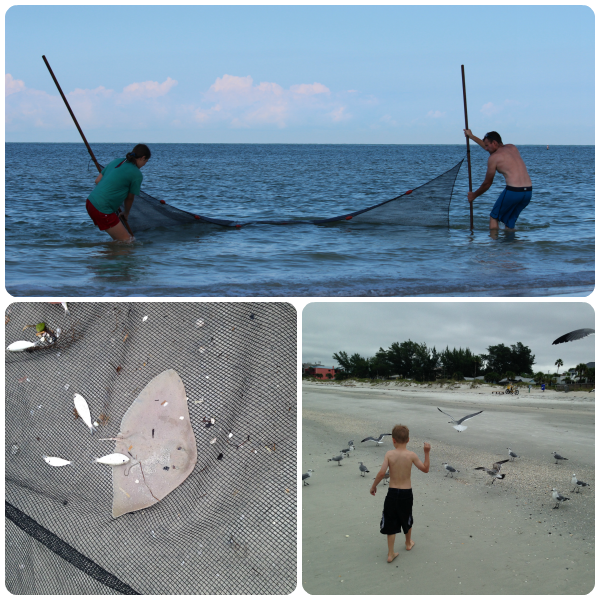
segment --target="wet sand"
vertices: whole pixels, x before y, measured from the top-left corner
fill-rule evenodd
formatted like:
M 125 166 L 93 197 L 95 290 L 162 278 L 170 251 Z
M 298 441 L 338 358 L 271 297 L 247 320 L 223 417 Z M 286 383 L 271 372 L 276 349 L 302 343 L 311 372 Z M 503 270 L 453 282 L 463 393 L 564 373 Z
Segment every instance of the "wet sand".
M 594 393 L 523 392 L 519 397 L 493 395 L 489 387 L 446 389 L 422 387 L 319 384 L 303 383 L 302 471 L 312 468 L 315 472 L 303 489 L 303 589 L 313 594 L 589 594 L 594 585 Z M 386 486 L 380 483 L 375 498 L 368 493 L 386 451 L 393 448 L 390 437 L 380 446 L 359 441 L 365 437 L 390 432 L 395 423 L 407 424 L 412 434 L 408 447 L 423 458 L 423 441 L 432 443 L 430 472 L 426 475 L 413 468 L 414 518 L 412 537 L 416 544 L 409 553 L 404 549 L 404 534 L 396 535 L 396 551 L 401 554 L 388 565 L 386 537 L 378 532 Z M 502 466 L 506 477 L 490 486 L 491 477 L 475 468 L 508 458 L 508 446 L 522 457 Z M 468 421 L 466 432 L 457 433 L 437 407 L 458 418 L 483 409 L 483 413 Z M 326 460 L 338 454 L 354 438 L 356 450 L 339 465 Z M 556 509 L 551 494 L 553 486 L 571 499 Z M 592 486 L 571 494 L 571 473 Z M 441 462 L 447 462 L 461 472 L 446 477 Z M 555 466 L 552 450 L 570 459 Z M 360 460 L 371 470 L 363 479 L 357 466 Z

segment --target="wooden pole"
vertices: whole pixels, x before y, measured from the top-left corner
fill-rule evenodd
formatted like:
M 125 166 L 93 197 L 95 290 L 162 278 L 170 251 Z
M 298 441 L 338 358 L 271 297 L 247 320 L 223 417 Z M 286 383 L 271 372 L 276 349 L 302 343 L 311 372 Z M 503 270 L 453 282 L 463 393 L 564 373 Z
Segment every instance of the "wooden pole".
M 89 144 L 86 139 L 84 134 L 78 123 L 76 118 L 54 74 L 44 54 L 42 57 L 57 88 L 72 118 L 77 129 L 78 130 L 87 149 L 99 173 L 101 173 L 102 169 L 95 156 Z M 125 227 L 133 238 L 133 233 L 123 213 L 119 214 L 119 216 Z
M 465 78 L 464 65 L 461 65 L 462 80 L 463 92 L 464 108 L 465 118 L 465 129 L 469 129 L 468 124 L 467 106 L 466 91 Z M 467 136 L 466 139 L 468 168 L 469 192 L 472 192 L 472 185 L 471 164 L 469 140 Z M 470 229 L 473 230 L 473 205 L 470 201 Z

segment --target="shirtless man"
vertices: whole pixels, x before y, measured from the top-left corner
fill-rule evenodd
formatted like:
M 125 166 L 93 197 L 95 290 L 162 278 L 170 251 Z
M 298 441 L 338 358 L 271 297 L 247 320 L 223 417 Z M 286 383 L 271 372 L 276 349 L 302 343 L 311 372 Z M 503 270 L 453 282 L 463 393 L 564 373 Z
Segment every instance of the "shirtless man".
M 424 451 L 425 459 L 423 463 L 415 453 L 406 449 L 406 445 L 409 441 L 409 429 L 403 425 L 396 425 L 392 431 L 392 440 L 395 449 L 386 453 L 382 466 L 370 490 L 371 495 L 376 496 L 377 486 L 384 477 L 389 468 L 389 486 L 388 493 L 385 499 L 380 528 L 380 533 L 387 535 L 388 549 L 387 563 L 391 563 L 399 554 L 394 552 L 395 535 L 402 530 L 405 535 L 405 544 L 406 550 L 410 551 L 416 542 L 411 540 L 411 531 L 413 523 L 412 510 L 413 500 L 411 482 L 411 470 L 413 464 L 424 473 L 429 473 L 430 462 L 429 455 L 431 447 L 429 443 L 424 443 Z
M 464 129 L 465 136 L 477 143 L 489 153 L 487 172 L 484 181 L 477 191 L 468 193 L 468 200 L 472 203 L 474 199 L 486 192 L 492 185 L 496 170 L 504 176 L 506 181 L 506 187 L 500 195 L 490 214 L 490 230 L 499 230 L 499 221 L 503 222 L 508 230 L 513 230 L 517 219 L 522 210 L 529 204 L 532 196 L 532 183 L 526 167 L 516 146 L 509 144 L 504 145 L 500 136 L 497 132 L 488 132 L 482 140 L 473 135 L 470 129 Z

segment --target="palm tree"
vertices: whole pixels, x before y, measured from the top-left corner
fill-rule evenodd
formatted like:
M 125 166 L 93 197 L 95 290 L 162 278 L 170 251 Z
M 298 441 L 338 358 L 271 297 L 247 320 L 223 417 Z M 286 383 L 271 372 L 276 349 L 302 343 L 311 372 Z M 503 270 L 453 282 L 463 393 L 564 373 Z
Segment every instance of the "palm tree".
M 564 364 L 562 360 L 560 359 L 559 359 L 555 362 L 555 366 L 557 366 L 557 374 L 558 376 L 558 371 Z
M 579 378 L 579 382 L 581 382 L 581 380 L 587 371 L 587 366 L 585 363 L 581 363 L 576 366 L 576 370 Z

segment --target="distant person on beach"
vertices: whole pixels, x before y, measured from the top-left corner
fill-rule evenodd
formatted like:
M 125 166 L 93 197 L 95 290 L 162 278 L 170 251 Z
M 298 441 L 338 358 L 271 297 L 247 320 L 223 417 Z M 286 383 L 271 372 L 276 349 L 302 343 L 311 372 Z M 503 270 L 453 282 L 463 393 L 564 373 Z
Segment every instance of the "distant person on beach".
M 490 154 L 486 175 L 484 181 L 476 191 L 468 193 L 468 200 L 471 204 L 476 198 L 486 192 L 492 185 L 496 171 L 505 176 L 506 186 L 498 198 L 490 214 L 490 230 L 499 230 L 499 221 L 505 224 L 506 229 L 513 230 L 520 213 L 530 202 L 532 195 L 532 183 L 525 165 L 517 148 L 512 144 L 503 144 L 501 137 L 498 133 L 493 131 L 486 134 L 482 140 L 473 135 L 470 129 L 464 129 L 465 136 L 477 143 Z
M 387 535 L 388 549 L 387 563 L 391 563 L 399 554 L 394 552 L 395 535 L 403 531 L 405 535 L 405 544 L 406 550 L 410 551 L 415 543 L 411 538 L 411 533 L 413 522 L 412 510 L 413 500 L 411 481 L 411 471 L 413 464 L 424 473 L 429 473 L 430 462 L 429 455 L 431 447 L 429 443 L 424 442 L 424 462 L 422 462 L 415 453 L 406 449 L 409 438 L 409 430 L 406 426 L 398 424 L 392 429 L 392 440 L 395 449 L 386 453 L 382 466 L 375 479 L 369 492 L 375 497 L 377 486 L 384 477 L 389 469 L 389 486 L 387 495 L 385 499 L 380 528 L 380 533 Z

